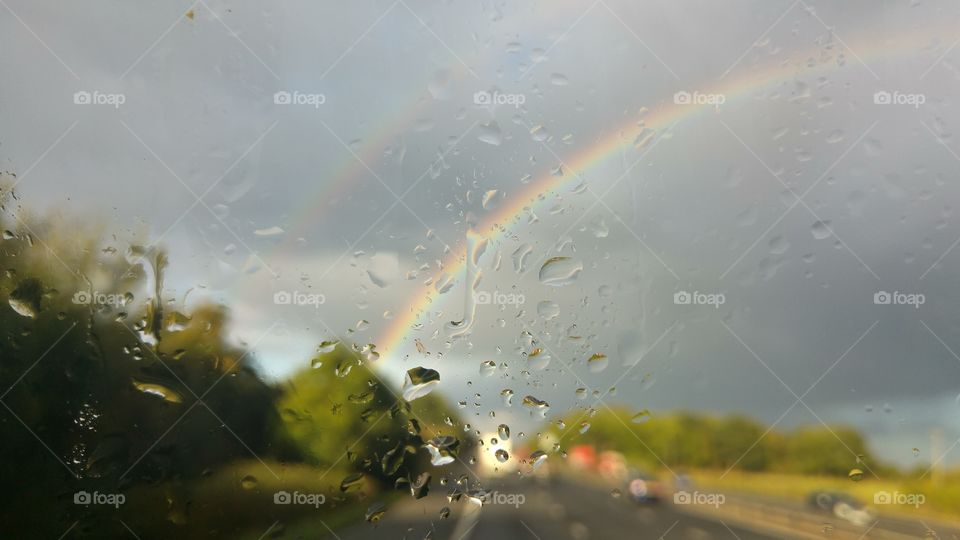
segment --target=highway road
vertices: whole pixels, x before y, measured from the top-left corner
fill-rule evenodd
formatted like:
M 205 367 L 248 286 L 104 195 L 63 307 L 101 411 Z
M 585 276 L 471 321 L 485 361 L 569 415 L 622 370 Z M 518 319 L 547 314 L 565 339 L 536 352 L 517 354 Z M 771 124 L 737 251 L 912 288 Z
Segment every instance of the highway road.
M 636 504 L 625 495 L 618 497 L 595 486 L 586 486 L 571 480 L 554 478 L 550 481 L 508 479 L 487 483 L 486 488 L 497 493 L 494 502 L 480 506 L 462 499 L 458 502 L 447 502 L 445 487 L 419 501 L 409 500 L 393 505 L 377 524 L 364 524 L 335 532 L 343 540 L 403 539 L 504 540 L 673 539 L 689 539 L 693 540 L 724 539 L 755 540 L 773 538 L 713 519 L 698 517 L 682 513 L 670 503 L 650 504 Z M 450 507 L 450 516 L 444 519 L 439 518 L 443 507 Z

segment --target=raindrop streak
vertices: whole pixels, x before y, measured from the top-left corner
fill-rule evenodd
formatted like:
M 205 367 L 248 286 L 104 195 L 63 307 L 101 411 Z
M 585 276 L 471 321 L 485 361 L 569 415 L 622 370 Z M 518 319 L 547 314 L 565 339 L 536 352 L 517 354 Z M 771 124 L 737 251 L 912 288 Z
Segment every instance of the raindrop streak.
M 513 252 L 511 256 L 513 263 L 515 272 L 520 273 L 524 271 L 526 259 L 534 249 L 528 244 L 522 244 Z
M 539 273 L 539 280 L 544 285 L 558 287 L 568 285 L 576 281 L 583 269 L 583 263 L 569 257 L 552 257 L 545 262 L 542 266 Z

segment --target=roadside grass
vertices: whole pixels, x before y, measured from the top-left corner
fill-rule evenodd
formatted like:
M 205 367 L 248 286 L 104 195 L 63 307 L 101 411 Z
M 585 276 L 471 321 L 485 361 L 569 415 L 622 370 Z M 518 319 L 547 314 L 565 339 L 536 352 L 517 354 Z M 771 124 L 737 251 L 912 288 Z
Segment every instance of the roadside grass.
M 271 461 L 264 463 L 254 460 L 243 460 L 221 468 L 204 477 L 191 482 L 171 482 L 129 490 L 127 503 L 122 507 L 125 522 L 136 531 L 176 531 L 179 522 L 189 523 L 191 528 L 242 540 L 288 536 L 292 533 L 309 534 L 303 537 L 334 537 L 327 528 L 335 531 L 352 524 L 362 523 L 367 506 L 377 500 L 388 504 L 396 497 L 392 491 L 383 492 L 375 483 L 365 479 L 358 488 L 347 493 L 340 492 L 340 482 L 352 472 L 345 469 L 328 470 L 302 464 L 287 464 Z M 280 491 L 305 494 L 323 494 L 323 504 L 316 506 L 304 504 L 275 504 L 273 495 Z M 156 508 L 168 508 L 166 515 L 156 512 Z

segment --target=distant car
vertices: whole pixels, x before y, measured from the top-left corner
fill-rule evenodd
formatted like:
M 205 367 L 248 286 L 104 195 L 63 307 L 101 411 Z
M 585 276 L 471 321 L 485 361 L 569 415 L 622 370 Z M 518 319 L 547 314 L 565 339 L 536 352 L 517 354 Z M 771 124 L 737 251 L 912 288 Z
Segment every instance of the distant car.
M 640 503 L 654 503 L 658 502 L 662 499 L 664 492 L 663 486 L 660 481 L 651 475 L 644 473 L 632 472 L 629 476 L 630 479 L 627 485 L 627 492 L 633 501 Z
M 816 510 L 829 513 L 836 517 L 858 526 L 865 527 L 873 523 L 876 519 L 875 512 L 858 501 L 850 495 L 837 492 L 820 491 L 811 493 L 808 499 L 808 504 Z

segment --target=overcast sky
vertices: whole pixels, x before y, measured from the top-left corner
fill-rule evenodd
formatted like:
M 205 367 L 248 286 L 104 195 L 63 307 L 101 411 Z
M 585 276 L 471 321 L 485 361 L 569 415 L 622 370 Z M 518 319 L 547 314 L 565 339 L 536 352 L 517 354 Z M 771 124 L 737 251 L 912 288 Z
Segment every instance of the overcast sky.
M 419 364 L 440 370 L 443 395 L 468 402 L 475 424 L 488 429 L 506 418 L 533 427 L 518 400 L 528 393 L 551 403 L 551 414 L 582 406 L 575 389 L 617 390 L 602 400 L 652 410 L 740 411 L 785 427 L 822 421 L 852 423 L 864 431 L 880 455 L 904 465 L 930 458 L 930 432 L 943 430 L 946 449 L 960 434 L 960 332 L 958 313 L 960 146 L 956 140 L 960 6 L 951 2 L 630 2 L 617 0 L 528 2 L 424 1 L 284 2 L 264 9 L 253 2 L 168 2 L 147 6 L 101 2 L 59 5 L 7 0 L 0 22 L 7 46 L 0 53 L 0 167 L 22 176 L 18 188 L 26 206 L 106 219 L 122 238 L 138 233 L 171 249 L 169 296 L 219 300 L 232 309 L 237 337 L 253 347 L 265 375 L 279 379 L 306 365 L 317 342 L 335 337 L 379 346 L 379 373 L 399 386 L 404 371 Z M 452 264 L 466 252 L 470 227 L 488 240 L 476 267 L 483 277 L 474 291 L 517 304 L 475 306 L 468 299 L 472 278 Z M 399 344 L 383 341 L 428 292 L 438 297 Z M 323 295 L 320 306 L 275 304 L 275 292 Z M 493 235 L 484 227 L 505 208 L 527 206 Z M 683 290 L 723 304 L 675 304 Z M 542 370 L 524 356 L 538 346 L 552 357 Z M 487 359 L 504 366 L 488 379 L 478 372 Z M 508 387 L 518 394 L 513 407 L 504 406 L 498 393 Z M 571 258 L 541 273 L 541 265 L 555 255 Z M 879 291 L 898 292 L 888 304 L 874 302 Z M 539 278 L 573 273 L 575 278 L 547 284 Z M 466 317 L 472 324 L 464 335 L 452 324 Z M 520 272 L 514 260 L 528 251 Z M 945 459 L 960 462 L 960 448 Z

